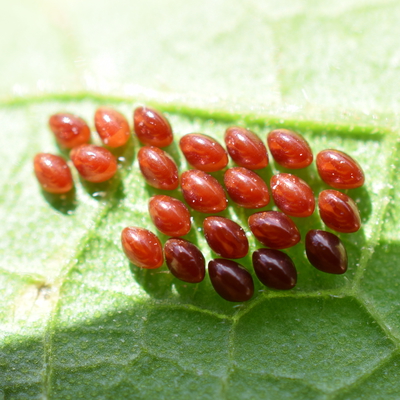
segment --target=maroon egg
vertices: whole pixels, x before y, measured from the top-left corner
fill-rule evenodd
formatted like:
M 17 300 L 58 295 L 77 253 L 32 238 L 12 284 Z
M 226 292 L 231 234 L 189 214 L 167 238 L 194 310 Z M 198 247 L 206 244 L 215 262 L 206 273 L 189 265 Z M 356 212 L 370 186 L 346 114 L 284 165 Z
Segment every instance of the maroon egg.
M 281 290 L 288 290 L 293 288 L 297 282 L 297 272 L 294 263 L 288 255 L 276 249 L 260 249 L 253 252 L 252 259 L 255 272 L 259 280 L 265 285 L 271 288 Z
M 227 218 L 215 216 L 206 217 L 203 223 L 204 235 L 207 242 L 213 251 L 222 257 L 235 259 L 244 257 L 247 255 L 249 248 L 249 244 L 245 232 L 242 227 L 235 222 Z
M 214 259 L 209 262 L 208 266 L 208 270 L 211 282 L 214 288 L 219 295 L 227 301 L 236 302 L 241 302 L 249 300 L 254 295 L 254 285 L 252 277 L 246 269 L 235 261 L 222 259 Z
M 346 249 L 340 239 L 332 233 L 320 230 L 310 230 L 306 236 L 306 245 L 305 243 L 307 257 L 311 264 L 316 268 L 324 272 L 334 274 L 344 274 L 347 270 L 348 261 Z
M 203 254 L 195 245 L 188 241 L 180 238 L 171 238 L 166 241 L 164 248 L 164 252 L 167 265 L 172 274 L 177 278 L 183 281 L 191 283 L 197 283 L 203 281 L 205 274 L 205 260 Z

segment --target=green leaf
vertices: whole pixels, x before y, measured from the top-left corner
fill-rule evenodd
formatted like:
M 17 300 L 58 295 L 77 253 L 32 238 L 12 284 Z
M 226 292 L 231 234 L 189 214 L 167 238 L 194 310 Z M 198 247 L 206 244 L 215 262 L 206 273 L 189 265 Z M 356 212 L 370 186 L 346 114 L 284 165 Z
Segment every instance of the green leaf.
M 273 2 L 207 0 L 197 3 L 178 0 L 139 2 L 117 0 L 112 2 L 21 0 L 7 4 L 1 29 L 0 152 L 2 161 L 0 205 L 0 399 L 124 399 L 359 399 L 397 399 L 399 391 L 400 298 L 399 245 L 400 187 L 396 172 L 400 168 L 398 139 L 399 71 L 400 54 L 398 48 L 400 5 L 366 0 L 327 4 L 310 0 Z M 121 167 L 118 176 L 106 184 L 88 185 L 75 174 L 75 193 L 62 199 L 41 192 L 32 172 L 32 157 L 40 151 L 60 153 L 47 128 L 48 115 L 64 110 L 83 116 L 93 128 L 93 113 L 99 105 L 110 104 L 130 118 L 135 105 L 145 102 L 159 107 L 169 116 L 177 140 L 167 149 L 183 171 L 188 167 L 178 148 L 178 139 L 187 132 L 203 132 L 221 140 L 227 125 L 245 125 L 264 138 L 269 130 L 282 126 L 300 131 L 308 140 L 315 154 L 325 148 L 337 148 L 354 155 L 366 172 L 366 187 L 347 192 L 358 202 L 364 226 L 357 234 L 340 234 L 349 254 L 349 271 L 343 276 L 330 276 L 311 267 L 304 254 L 304 241 L 287 251 L 299 271 L 298 285 L 290 292 L 272 291 L 256 282 L 255 298 L 244 304 L 227 303 L 215 293 L 208 278 L 198 285 L 185 284 L 172 277 L 165 266 L 158 270 L 140 270 L 129 263 L 120 249 L 120 232 L 127 225 L 138 225 L 155 231 L 147 212 L 147 199 L 158 191 L 146 185 L 139 171 L 136 156 L 140 144 L 134 138 L 124 151 L 118 151 Z M 208 261 L 213 257 L 201 233 L 202 215 L 193 211 L 194 228 L 188 238 L 202 249 Z M 324 188 L 313 165 L 297 174 L 309 182 L 317 193 Z M 230 205 L 225 214 L 249 230 L 246 221 L 251 212 Z M 309 228 L 325 228 L 316 212 L 310 219 L 296 219 L 303 238 Z M 280 169 L 273 162 L 261 175 L 267 180 Z M 241 261 L 255 277 L 249 255 Z M 259 247 L 254 238 L 249 237 L 252 250 Z

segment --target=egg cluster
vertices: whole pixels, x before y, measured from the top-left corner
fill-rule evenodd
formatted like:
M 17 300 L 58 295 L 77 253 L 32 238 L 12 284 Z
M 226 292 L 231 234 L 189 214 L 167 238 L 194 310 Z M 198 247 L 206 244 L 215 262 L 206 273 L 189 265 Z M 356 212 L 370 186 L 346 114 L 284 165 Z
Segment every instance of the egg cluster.
M 159 111 L 146 107 L 137 107 L 134 112 L 134 130 L 142 146 L 138 153 L 139 168 L 149 186 L 164 190 L 175 190 L 180 186 L 184 200 L 189 207 L 201 213 L 213 214 L 225 211 L 229 202 L 221 183 L 208 173 L 225 169 L 229 161 L 228 154 L 238 166 L 224 171 L 224 186 L 231 200 L 239 206 L 249 209 L 261 209 L 269 204 L 270 196 L 267 184 L 254 170 L 265 168 L 269 162 L 267 148 L 256 134 L 241 127 L 228 127 L 224 136 L 227 152 L 213 137 L 196 133 L 184 135 L 179 142 L 180 149 L 188 162 L 194 169 L 183 172 L 179 178 L 178 168 L 172 157 L 162 149 L 173 142 L 173 132 L 168 121 Z M 295 223 L 289 216 L 305 218 L 313 214 L 315 207 L 314 193 L 307 183 L 295 175 L 287 173 L 279 173 L 271 177 L 270 188 L 274 202 L 281 211 L 259 211 L 249 216 L 248 225 L 257 240 L 267 247 L 253 251 L 252 258 L 255 274 L 263 284 L 273 289 L 286 290 L 293 288 L 297 281 L 296 267 L 290 257 L 280 250 L 295 246 L 300 240 L 300 233 Z M 170 237 L 163 247 L 159 239 L 154 233 L 139 227 L 126 227 L 121 234 L 122 248 L 129 260 L 138 267 L 150 269 L 159 268 L 165 261 L 172 274 L 180 280 L 190 283 L 199 283 L 205 278 L 205 257 L 194 244 L 182 238 L 191 231 L 191 213 L 183 202 L 167 195 L 156 195 L 149 199 L 149 214 L 157 230 Z M 203 222 L 203 232 L 208 245 L 220 257 L 208 262 L 208 273 L 213 286 L 219 295 L 229 301 L 247 301 L 253 296 L 254 286 L 252 275 L 241 265 L 233 260 L 245 257 L 249 250 L 248 239 L 242 227 L 230 219 L 219 216 L 207 216 Z M 117 172 L 117 160 L 107 148 L 89 144 L 90 132 L 88 125 L 79 117 L 69 114 L 54 114 L 48 122 L 61 148 L 71 149 L 71 161 L 82 177 L 90 182 L 102 182 L 111 178 Z M 320 230 L 310 230 L 306 235 L 305 246 L 308 259 L 313 266 L 326 273 L 343 274 L 347 269 L 347 253 L 340 239 L 332 233 Z M 363 186 L 364 174 L 358 163 L 348 155 L 338 150 L 329 149 L 319 152 L 316 158 L 317 170 L 322 180 L 335 189 L 350 189 Z M 361 227 L 360 215 L 355 202 L 347 195 L 336 190 L 323 190 L 318 197 L 319 212 L 322 220 L 331 230 L 348 233 L 355 232 Z M 309 166 L 313 160 L 311 148 L 301 134 L 285 129 L 278 129 L 268 133 L 267 144 L 276 163 L 288 169 L 300 169 Z M 66 193 L 73 188 L 72 176 L 65 159 L 55 155 L 42 153 L 34 158 L 35 173 L 44 190 L 54 194 Z M 101 107 L 95 112 L 95 128 L 105 145 L 113 148 L 125 145 L 130 136 L 129 124 L 123 115 L 111 108 Z

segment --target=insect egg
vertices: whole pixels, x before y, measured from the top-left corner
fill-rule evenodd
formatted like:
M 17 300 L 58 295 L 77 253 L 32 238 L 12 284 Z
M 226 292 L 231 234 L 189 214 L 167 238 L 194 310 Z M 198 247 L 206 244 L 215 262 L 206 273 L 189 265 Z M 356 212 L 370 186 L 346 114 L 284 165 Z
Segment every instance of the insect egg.
M 129 125 L 125 117 L 120 113 L 112 108 L 108 107 L 101 107 L 96 110 L 95 117 L 95 126 L 98 133 L 100 137 L 104 144 L 110 147 L 114 148 L 122 146 L 127 142 L 130 136 L 130 130 Z
M 185 135 L 181 138 L 179 144 L 180 148 L 188 162 L 192 166 L 196 169 L 207 172 L 214 172 L 223 169 L 228 163 L 228 157 L 226 152 L 220 144 L 214 139 L 209 136 L 201 134 L 194 133 Z
M 238 302 L 247 301 L 253 296 L 254 290 L 254 285 L 252 277 L 246 269 L 235 261 L 222 259 L 214 259 L 209 262 L 208 266 L 208 270 L 211 282 L 214 288 L 219 295 L 227 301 Z
M 147 107 L 142 106 L 136 108 L 134 112 L 134 130 L 139 140 L 146 145 L 160 147 L 165 147 L 171 144 L 173 140 L 173 135 L 171 127 L 167 119 L 157 110 Z
M 55 194 L 61 194 L 69 192 L 73 187 L 73 181 L 70 169 L 65 160 L 61 157 L 56 155 L 45 153 L 40 153 L 35 156 L 34 161 L 34 172 L 42 188 L 47 192 Z
M 159 268 L 163 263 L 163 256 L 161 242 L 155 234 L 145 229 L 136 227 L 126 227 L 121 234 L 121 241 L 123 250 L 128 259 L 135 265 L 141 268 L 152 269 Z
M 114 176 L 117 171 L 117 163 L 116 159 L 110 151 L 102 147 L 86 144 L 77 147 L 71 150 L 70 157 L 74 165 L 82 177 L 89 182 L 98 183 L 108 180 Z
M 86 122 L 81 118 L 72 114 L 66 113 L 58 113 L 53 115 L 49 119 L 49 124 L 50 128 L 54 134 L 56 139 L 60 146 L 67 149 L 71 149 L 75 147 L 89 142 L 90 138 L 90 130 Z

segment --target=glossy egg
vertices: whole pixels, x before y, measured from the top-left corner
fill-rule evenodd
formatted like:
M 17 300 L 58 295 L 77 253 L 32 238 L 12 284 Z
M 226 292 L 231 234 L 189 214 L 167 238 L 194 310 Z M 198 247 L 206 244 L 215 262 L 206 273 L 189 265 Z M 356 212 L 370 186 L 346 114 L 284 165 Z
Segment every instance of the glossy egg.
M 333 187 L 339 189 L 347 189 L 358 188 L 364 184 L 364 173 L 360 165 L 351 157 L 346 153 L 336 150 L 328 149 L 320 152 L 316 158 L 316 163 L 319 175 L 324 182 Z
M 298 229 L 293 221 L 285 214 L 277 211 L 267 211 L 265 212 L 259 212 L 250 216 L 248 220 L 249 227 L 257 239 L 266 246 L 276 249 L 282 249 L 291 247 L 295 245 L 299 242 L 301 237 Z
M 142 106 L 136 108 L 134 112 L 134 130 L 139 140 L 146 145 L 160 147 L 165 147 L 171 144 L 173 140 L 173 133 L 170 125 L 167 119 L 157 110 L 147 107 Z
M 314 212 L 315 204 L 314 194 L 311 188 L 306 182 L 294 175 L 285 173 L 280 173 L 272 177 L 270 184 L 273 198 L 278 208 L 288 215 L 296 217 L 308 217 Z
M 268 146 L 275 161 L 282 166 L 289 169 L 299 169 L 304 168 L 310 165 L 313 159 L 312 151 L 309 145 L 302 135 L 290 130 L 284 129 L 277 129 L 269 132 L 267 139 Z
M 215 253 L 222 257 L 235 259 L 244 257 L 247 255 L 249 248 L 249 244 L 245 232 L 242 227 L 235 222 L 227 218 L 215 216 L 205 218 L 203 222 L 204 235 L 208 244 Z
M 294 263 L 288 255 L 276 249 L 260 249 L 253 252 L 252 259 L 255 272 L 259 280 L 265 285 L 271 288 L 281 290 L 288 290 L 293 288 L 297 282 L 297 272 Z
M 196 169 L 206 172 L 213 172 L 225 168 L 228 163 L 228 157 L 226 152 L 220 144 L 214 139 L 209 136 L 201 134 L 194 133 L 185 135 L 180 139 L 179 145 L 181 150 L 189 164 Z
M 241 207 L 255 209 L 264 207 L 269 204 L 270 198 L 267 185 L 266 184 L 261 177 L 251 170 L 241 167 L 235 167 L 227 170 L 224 175 L 224 183 L 227 191 L 232 200 Z
M 228 301 L 235 302 L 241 302 L 249 300 L 254 295 L 254 283 L 251 275 L 244 267 L 232 260 L 218 259 L 214 259 L 209 262 L 208 267 L 209 276 L 212 284 L 217 293 L 223 298 Z
M 141 268 L 152 269 L 159 268 L 163 263 L 163 255 L 161 242 L 155 234 L 145 229 L 136 227 L 126 227 L 121 234 L 121 240 L 123 251 L 131 263 Z
M 40 153 L 35 156 L 34 161 L 34 170 L 36 177 L 43 189 L 47 192 L 55 194 L 61 194 L 69 192 L 73 187 L 73 181 L 70 169 L 65 160 L 61 157 L 56 155 L 45 153 Z
M 189 170 L 181 174 L 181 185 L 183 197 L 189 206 L 195 210 L 204 213 L 217 213 L 226 209 L 228 202 L 222 187 L 216 179 L 210 175 L 202 171 L 196 170 Z
M 229 154 L 235 163 L 241 167 L 244 167 L 253 170 L 264 168 L 269 164 L 268 155 L 266 147 L 260 138 L 253 132 L 244 128 L 234 126 L 228 128 L 225 133 L 224 139 Z
M 332 233 L 320 230 L 310 230 L 306 236 L 306 242 L 305 244 L 307 257 L 310 263 L 316 268 L 324 272 L 334 274 L 342 274 L 346 272 L 348 263 L 347 254 L 345 247 L 339 238 Z
M 156 195 L 151 198 L 149 202 L 149 214 L 154 224 L 159 231 L 165 235 L 178 237 L 188 234 L 191 228 L 191 217 L 186 205 L 177 199 L 166 195 Z
M 349 233 L 355 232 L 359 230 L 361 226 L 361 218 L 356 204 L 350 197 L 345 194 L 335 190 L 325 190 L 320 193 L 318 205 L 319 205 L 319 212 L 322 220 L 328 227 L 338 232 Z
M 94 183 L 98 183 L 106 181 L 112 178 L 117 173 L 117 160 L 110 151 L 102 147 L 86 144 L 77 147 L 71 150 L 70 157 L 75 167 L 83 178 L 88 181 Z
M 52 115 L 49 119 L 49 126 L 54 134 L 56 139 L 60 146 L 67 149 L 71 149 L 75 147 L 89 142 L 90 138 L 90 130 L 86 122 L 81 118 L 75 115 L 67 113 L 59 113 Z
M 147 183 L 151 186 L 159 189 L 168 190 L 175 190 L 179 185 L 179 179 L 177 166 L 170 155 L 157 147 L 151 146 L 145 146 L 140 149 L 138 153 L 138 160 L 140 169 Z
M 172 274 L 177 278 L 183 281 L 191 283 L 199 283 L 204 279 L 205 273 L 205 259 L 202 253 L 195 245 L 188 241 L 180 238 L 172 238 L 167 240 L 164 247 L 164 252 L 167 265 Z
M 120 113 L 114 109 L 109 107 L 101 107 L 96 110 L 94 120 L 96 129 L 100 137 L 104 144 L 110 147 L 114 148 L 122 146 L 126 144 L 129 139 L 130 135 L 130 130 L 128 122 L 124 116 Z

